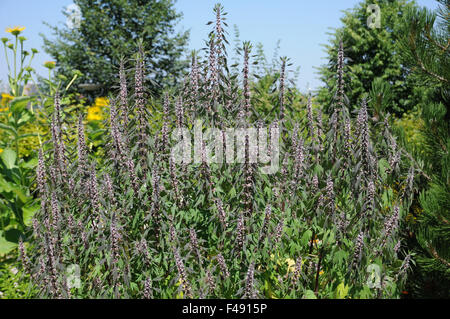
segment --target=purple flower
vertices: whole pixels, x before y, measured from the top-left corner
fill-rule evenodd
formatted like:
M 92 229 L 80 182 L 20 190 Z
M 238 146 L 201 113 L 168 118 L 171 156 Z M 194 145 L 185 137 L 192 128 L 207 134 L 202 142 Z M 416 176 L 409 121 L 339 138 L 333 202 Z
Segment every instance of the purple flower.
M 19 240 L 19 256 L 24 267 L 24 269 L 25 271 L 33 276 L 33 275 L 31 272 L 31 264 L 26 252 L 22 238 L 21 237 Z
M 175 105 L 175 109 L 177 120 L 176 119 L 177 128 L 181 128 L 184 122 L 184 109 L 182 97 L 180 95 L 177 100 Z
M 237 235 L 236 239 L 238 246 L 238 251 L 242 251 L 244 243 L 245 236 L 246 236 L 245 232 L 244 217 L 242 213 L 240 213 L 238 218 L 237 225 Z
M 218 198 L 215 198 L 215 204 L 218 212 L 218 216 L 224 230 L 226 230 L 228 226 L 228 224 L 226 220 L 226 215 L 225 210 L 224 210 L 222 201 Z
M 152 295 L 152 290 L 150 277 L 145 280 L 144 287 L 144 299 L 151 299 Z
M 192 298 L 192 290 L 189 282 L 188 282 L 186 270 L 184 264 L 178 251 L 176 248 L 173 248 L 173 251 L 175 259 L 176 266 L 179 274 L 181 283 L 183 287 L 184 292 L 188 298 Z
M 332 215 L 334 215 L 335 209 L 335 199 L 334 188 L 334 184 L 330 175 L 327 179 L 326 189 L 328 204 L 328 206 Z
M 353 256 L 352 267 L 355 268 L 357 267 L 361 259 L 362 255 L 362 251 L 364 243 L 364 234 L 362 230 L 357 237 Z
M 265 211 L 265 215 L 262 227 L 259 241 L 260 241 L 267 235 L 270 221 L 272 212 L 272 209 L 270 204 L 269 203 L 266 207 Z
M 110 232 L 111 250 L 112 257 L 111 264 L 116 265 L 120 257 L 119 252 L 119 241 L 121 237 L 118 231 L 116 217 L 114 212 L 113 212 L 111 220 L 110 228 Z
M 286 59 L 282 57 L 282 62 L 280 74 L 279 101 L 279 117 L 280 121 L 283 121 L 284 117 L 284 113 L 285 95 L 285 77 L 286 63 Z
M 87 151 L 85 137 L 83 121 L 83 117 L 84 116 L 80 115 L 78 123 L 78 139 L 77 143 L 78 161 L 78 165 L 80 172 L 80 173 L 83 177 L 87 172 Z
M 206 274 L 206 282 L 208 286 L 210 292 L 213 293 L 215 291 L 216 287 L 215 281 L 214 278 L 211 273 L 209 269 L 207 269 Z
M 127 84 L 125 71 L 124 67 L 124 63 L 123 59 L 121 59 L 120 64 L 119 76 L 120 86 L 120 97 L 121 111 L 123 120 L 124 128 L 127 128 L 128 124 L 128 101 Z
M 284 221 L 282 218 L 276 227 L 275 232 L 275 237 L 274 241 L 275 243 L 279 243 L 281 241 L 284 229 Z
M 219 253 L 216 258 L 217 258 L 218 263 L 220 267 L 222 274 L 225 279 L 228 278 L 229 278 L 230 274 L 228 270 L 228 268 L 225 262 L 225 260 L 222 254 Z
M 244 298 L 247 299 L 256 299 L 256 292 L 254 286 L 254 263 L 252 262 L 249 267 L 247 273 L 245 281 L 245 291 Z
M 39 191 L 39 195 L 41 196 L 41 200 L 44 201 L 47 195 L 46 194 L 46 186 L 45 188 L 46 183 L 45 166 L 42 149 L 39 149 L 38 162 L 36 176 L 38 189 Z
M 312 109 L 312 102 L 311 95 L 308 96 L 307 107 L 307 111 L 308 127 L 309 131 L 308 134 L 311 138 L 312 141 L 315 141 L 314 126 L 313 114 Z
M 201 258 L 200 249 L 196 232 L 195 233 L 195 229 L 191 228 L 189 228 L 190 245 L 193 252 L 195 252 L 198 258 L 200 263 L 201 263 Z

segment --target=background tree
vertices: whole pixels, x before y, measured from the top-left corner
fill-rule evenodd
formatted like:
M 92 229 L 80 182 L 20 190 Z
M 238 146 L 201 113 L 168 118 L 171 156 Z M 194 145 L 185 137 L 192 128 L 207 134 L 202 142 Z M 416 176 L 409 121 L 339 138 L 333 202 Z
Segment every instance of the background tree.
M 320 79 L 326 84 L 319 90 L 318 101 L 328 109 L 336 90 L 336 80 L 337 54 L 340 40 L 342 40 L 345 51 L 346 61 L 346 94 L 349 100 L 349 107 L 354 109 L 359 107 L 362 97 L 374 89 L 374 80 L 378 78 L 375 87 L 380 94 L 389 96 L 389 100 L 381 104 L 389 112 L 399 114 L 406 110 L 411 109 L 417 102 L 416 96 L 421 95 L 415 88 L 416 78 L 408 76 L 407 69 L 403 66 L 396 46 L 396 42 L 400 35 L 399 31 L 403 22 L 402 17 L 407 10 L 416 7 L 414 1 L 402 0 L 395 1 L 389 0 L 363 0 L 352 9 L 344 11 L 344 15 L 341 19 L 343 26 L 335 30 L 331 35 L 330 43 L 325 45 L 329 64 L 319 68 Z M 380 9 L 380 28 L 369 28 L 367 21 L 372 12 L 368 11 L 370 4 L 377 4 Z M 375 98 L 371 96 L 370 106 L 375 107 Z M 388 85 L 376 85 L 384 82 Z
M 83 73 L 82 82 L 100 84 L 104 92 L 109 91 L 114 84 L 117 67 L 122 56 L 129 58 L 137 51 L 136 41 L 142 38 L 146 59 L 146 70 L 152 80 L 150 87 L 153 91 L 159 91 L 154 83 L 165 83 L 174 84 L 177 80 L 181 71 L 187 65 L 180 59 L 188 39 L 188 32 L 174 32 L 174 26 L 182 16 L 173 9 L 174 0 L 73 0 L 80 8 L 80 23 L 72 28 L 65 26 L 61 28 L 49 25 L 56 39 L 51 39 L 43 35 L 45 51 L 51 55 L 57 63 L 58 73 L 70 78 L 73 70 L 77 69 Z M 63 13 L 68 16 L 68 12 Z
M 424 211 L 418 216 L 418 223 L 415 235 L 417 255 L 416 260 L 416 270 L 411 281 L 413 283 L 410 288 L 413 297 L 433 297 L 450 298 L 450 159 L 449 155 L 450 141 L 449 125 L 450 121 L 450 92 L 449 88 L 450 74 L 449 52 L 450 40 L 450 0 L 439 0 L 439 9 L 435 12 L 425 9 L 410 8 L 407 13 L 400 43 L 402 61 L 407 69 L 420 79 L 422 85 L 429 88 L 423 96 L 421 101 L 424 106 L 421 112 L 424 123 L 423 132 L 426 152 L 422 153 L 419 161 L 423 162 L 424 169 L 431 178 L 426 189 L 421 193 L 419 202 Z

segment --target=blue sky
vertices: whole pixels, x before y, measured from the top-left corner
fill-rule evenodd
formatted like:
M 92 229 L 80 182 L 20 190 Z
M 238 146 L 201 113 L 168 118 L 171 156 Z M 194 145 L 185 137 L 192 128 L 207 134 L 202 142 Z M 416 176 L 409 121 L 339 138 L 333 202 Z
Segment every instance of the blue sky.
M 301 90 L 305 90 L 309 87 L 313 89 L 321 85 L 317 77 L 315 67 L 325 63 L 325 54 L 321 45 L 326 43 L 329 37 L 327 33 L 330 29 L 341 26 L 340 19 L 343 10 L 354 7 L 360 0 L 277 0 L 221 0 L 228 14 L 227 19 L 229 27 L 229 40 L 233 39 L 233 24 L 238 26 L 241 40 L 249 40 L 254 43 L 261 42 L 265 48 L 267 59 L 271 60 L 277 41 L 281 39 L 279 55 L 290 57 L 294 67 L 300 66 L 300 72 L 298 86 Z M 24 0 L 18 1 L 0 0 L 0 37 L 10 35 L 4 32 L 7 27 L 18 25 L 27 27 L 23 34 L 27 39 L 26 48 L 37 48 L 40 52 L 35 59 L 33 65 L 39 74 L 47 74 L 41 64 L 51 59 L 41 48 L 43 42 L 38 33 L 48 34 L 51 30 L 42 23 L 47 22 L 51 25 L 65 25 L 65 17 L 62 13 L 63 9 L 72 3 L 72 0 Z M 206 22 L 213 19 L 212 8 L 217 1 L 207 0 L 178 0 L 175 5 L 176 9 L 183 13 L 183 18 L 177 26 L 177 30 L 191 30 L 189 49 L 201 49 L 203 45 L 211 26 L 206 26 Z M 0 55 L 0 78 L 5 84 L 7 68 L 2 47 Z M 436 8 L 436 0 L 417 0 L 418 4 L 432 9 Z

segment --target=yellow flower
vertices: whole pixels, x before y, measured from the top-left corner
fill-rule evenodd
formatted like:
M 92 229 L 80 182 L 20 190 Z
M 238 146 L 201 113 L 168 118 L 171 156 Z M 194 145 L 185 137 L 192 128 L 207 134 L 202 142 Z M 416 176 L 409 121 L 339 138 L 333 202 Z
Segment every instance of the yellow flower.
M 103 115 L 102 108 L 108 106 L 109 104 L 109 99 L 105 97 L 97 97 L 94 104 L 88 108 L 88 113 L 87 120 L 90 121 L 96 121 L 101 120 L 103 119 Z
M 51 70 L 52 69 L 55 67 L 56 63 L 55 61 L 47 61 L 45 62 L 44 63 L 44 67 L 45 67 Z
M 97 97 L 95 101 L 95 106 L 102 107 L 107 106 L 109 105 L 109 101 L 108 98 L 104 97 Z
M 14 96 L 12 96 L 6 93 L 2 93 L 1 95 L 2 99 L 1 100 L 1 104 L 2 106 L 6 106 L 10 100 L 14 99 Z M 6 107 L 5 109 L 1 109 L 1 111 L 4 111 L 8 109 Z
M 4 150 L 0 148 L 0 155 L 3 151 Z
M 93 121 L 102 120 L 102 116 L 100 107 L 93 105 L 95 106 L 91 106 L 88 108 L 88 112 L 87 119 L 89 121 Z
M 6 28 L 6 32 L 11 33 L 15 36 L 19 35 L 24 29 L 25 31 L 25 27 L 16 26 L 12 28 Z
M 319 275 L 322 275 L 324 272 L 322 269 L 319 273 Z

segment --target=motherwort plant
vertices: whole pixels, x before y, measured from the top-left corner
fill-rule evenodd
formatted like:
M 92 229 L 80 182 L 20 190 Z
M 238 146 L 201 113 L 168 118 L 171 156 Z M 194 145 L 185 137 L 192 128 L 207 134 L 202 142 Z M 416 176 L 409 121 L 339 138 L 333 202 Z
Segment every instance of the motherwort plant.
M 289 64 L 282 58 L 279 81 L 275 87 L 278 98 L 271 112 L 264 115 L 258 109 L 258 92 L 253 89 L 251 44 L 246 42 L 242 48 L 242 74 L 227 65 L 226 14 L 218 4 L 215 8 L 215 20 L 204 55 L 193 53 L 190 73 L 181 88 L 167 90 L 159 103 L 155 103 L 147 93 L 143 50 L 139 49 L 134 59 L 121 61 L 117 96 L 110 96 L 109 117 L 105 122 L 105 157 L 100 160 L 90 152 L 86 138 L 84 116 L 79 114 L 76 140 L 65 133 L 59 99 L 55 98 L 51 140 L 41 147 L 37 169 L 37 184 L 42 206 L 33 223 L 35 244 L 28 252 L 21 246 L 24 267 L 39 290 L 39 297 L 58 298 L 255 298 L 351 297 L 355 298 L 398 297 L 402 289 L 403 279 L 413 258 L 399 248 L 399 229 L 411 201 L 412 191 L 401 194 L 393 190 L 396 182 L 413 184 L 413 177 L 406 178 L 395 138 L 385 134 L 382 143 L 374 142 L 370 112 L 364 99 L 355 119 L 350 113 L 345 94 L 345 51 L 341 44 L 338 55 L 338 88 L 331 113 L 324 113 L 311 95 L 300 108 L 291 104 L 288 74 Z M 208 137 L 207 130 L 214 129 L 226 151 L 240 152 L 241 162 L 209 161 L 207 157 L 224 154 L 207 139 L 196 146 L 199 159 L 190 162 L 178 161 L 172 150 L 178 142 L 176 130 L 193 128 L 197 120 L 201 120 L 200 133 Z M 259 154 L 271 158 L 276 152 L 274 144 L 279 145 L 278 169 L 268 173 L 260 170 Z M 79 266 L 79 287 L 68 286 L 66 268 L 71 265 Z M 226 128 L 244 128 L 243 134 L 226 135 Z M 181 135 L 184 145 L 189 145 L 195 135 Z M 369 268 L 379 271 L 374 275 L 379 285 L 374 285 Z M 251 142 L 254 135 L 257 143 L 268 147 L 258 148 Z M 277 129 L 259 135 L 264 127 Z M 126 61 L 134 61 L 134 69 L 130 69 Z M 342 287 L 349 287 L 344 295 Z

